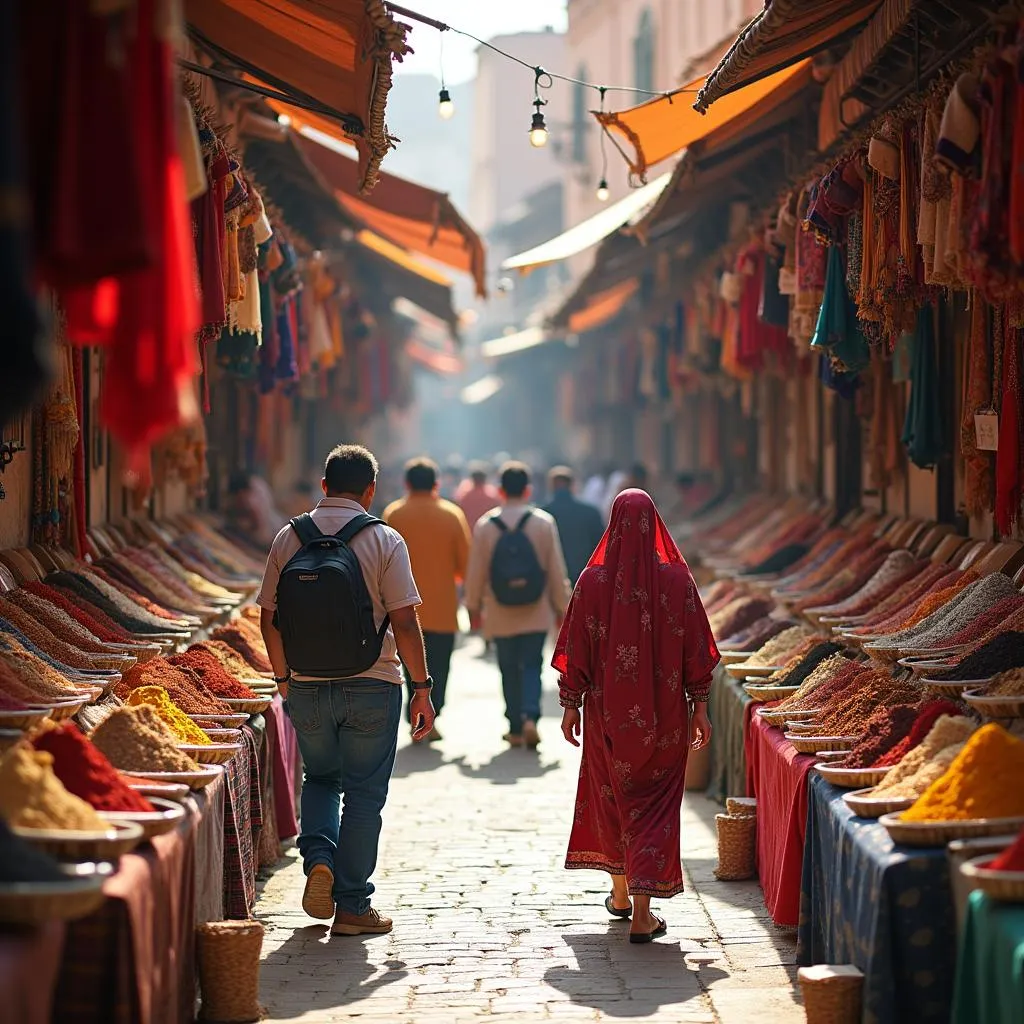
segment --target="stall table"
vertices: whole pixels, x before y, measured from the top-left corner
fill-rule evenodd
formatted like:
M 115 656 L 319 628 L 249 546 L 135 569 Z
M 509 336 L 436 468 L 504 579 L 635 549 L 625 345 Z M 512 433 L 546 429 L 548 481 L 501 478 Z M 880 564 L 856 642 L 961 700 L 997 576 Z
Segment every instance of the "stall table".
M 898 1024 L 949 1020 L 956 960 L 956 923 L 945 848 L 916 848 L 895 846 L 882 824 L 855 816 L 842 799 L 842 791 L 814 773 L 808 791 L 808 811 L 798 939 L 799 964 L 854 964 L 864 973 L 863 1024 Z
M 1024 905 L 995 902 L 977 889 L 969 897 L 967 915 L 959 953 L 952 1020 L 954 1024 L 1020 1024 L 1024 1019 Z
M 757 869 L 767 908 L 773 921 L 779 926 L 796 928 L 800 915 L 800 896 L 807 814 L 808 775 L 816 759 L 812 756 L 799 754 L 780 730 L 770 726 L 757 716 L 748 715 L 746 722 L 747 793 L 757 799 Z
M 746 793 L 747 783 L 746 760 L 744 746 L 745 721 L 755 705 L 740 683 L 732 679 L 721 664 L 714 671 L 709 702 L 709 716 L 713 724 L 711 748 L 711 778 L 707 795 L 722 804 L 728 796 L 741 796 Z

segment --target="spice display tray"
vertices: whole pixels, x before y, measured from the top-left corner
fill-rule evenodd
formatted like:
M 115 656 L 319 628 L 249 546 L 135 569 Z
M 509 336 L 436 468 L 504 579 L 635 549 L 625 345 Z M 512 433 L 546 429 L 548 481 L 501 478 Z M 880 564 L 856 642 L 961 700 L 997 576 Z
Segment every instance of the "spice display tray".
M 769 676 L 782 669 L 785 666 L 775 665 L 766 666 L 760 665 L 753 665 L 746 661 L 736 663 L 726 666 L 726 672 L 735 679 L 742 679 L 750 677 L 759 678 L 763 678 Z
M 914 675 L 921 676 L 929 672 L 937 670 L 946 670 L 955 668 L 955 661 L 950 659 L 935 659 L 919 660 L 906 658 L 902 658 L 897 662 L 901 667 L 910 669 Z
M 12 832 L 55 858 L 68 860 L 112 861 L 134 849 L 143 839 L 143 828 L 135 823 L 111 824 L 110 828 L 102 831 L 64 830 L 25 828 L 12 825 Z
M 911 846 L 926 847 L 942 846 L 954 839 L 978 838 L 993 835 L 1000 835 L 1019 831 L 1024 824 L 1024 817 L 956 820 L 950 821 L 907 822 L 902 820 L 902 812 L 882 815 L 879 821 L 887 830 L 894 843 Z
M 183 805 L 172 800 L 148 797 L 155 810 L 151 812 L 99 812 L 104 819 L 114 824 L 134 823 L 142 828 L 143 838 L 147 840 L 174 830 L 185 817 L 185 809 Z
M 817 751 L 815 756 L 819 759 L 819 763 L 827 763 L 844 760 L 849 756 L 850 750 L 825 750 L 821 751 Z
M 881 663 L 890 664 L 900 661 L 901 655 L 898 648 L 883 646 L 879 646 L 876 640 L 871 642 L 865 642 L 862 646 L 863 651 L 868 654 L 871 658 Z
M 272 691 L 276 693 L 278 689 L 277 685 L 273 680 L 260 676 L 255 677 L 250 677 L 242 678 L 238 681 L 254 690 L 261 691 Z
M 993 870 L 987 866 L 994 860 L 993 855 L 989 853 L 969 860 L 961 864 L 959 870 L 972 889 L 979 889 L 994 900 L 1005 902 L 1020 903 L 1024 902 L 1024 871 Z
M 965 690 L 978 688 L 986 684 L 989 680 L 946 680 L 923 677 L 916 680 L 921 686 L 933 691 L 938 695 L 959 699 L 963 694 Z
M 789 721 L 800 722 L 812 719 L 819 713 L 820 709 L 816 709 L 804 711 L 789 711 L 763 707 L 756 710 L 756 714 L 771 725 L 777 727 L 784 728 Z
M 106 899 L 102 886 L 110 873 L 109 865 L 85 863 L 75 865 L 75 873 L 70 875 L 67 880 L 47 882 L 0 883 L 0 922 L 9 925 L 32 926 L 55 920 L 70 921 L 85 917 L 99 908 Z
M 233 709 L 240 712 L 245 711 L 248 715 L 252 715 L 260 713 L 266 710 L 272 702 L 272 698 L 268 696 L 256 698 L 220 698 Z
M 815 721 L 799 721 L 786 718 L 785 731 L 800 735 L 815 735 L 820 734 L 820 727 Z
M 890 769 L 887 768 L 867 768 L 857 769 L 834 766 L 824 762 L 819 762 L 814 767 L 827 782 L 840 788 L 861 790 L 865 787 L 870 787 L 879 784 Z
M 33 708 L 41 708 L 49 710 L 51 719 L 55 722 L 63 721 L 74 716 L 83 707 L 90 702 L 90 696 L 82 696 L 49 704 L 40 704 L 32 705 Z
M 876 819 L 886 814 L 904 811 L 914 803 L 914 798 L 873 797 L 874 788 L 868 788 L 849 792 L 843 794 L 843 800 L 852 811 L 859 817 L 870 819 Z
M 747 661 L 756 652 L 748 651 L 720 651 L 722 663 L 726 666 Z
M 146 797 L 179 802 L 188 796 L 190 792 L 189 786 L 181 783 L 164 783 L 139 781 L 139 783 L 128 783 L 130 788 Z
M 904 658 L 918 658 L 922 660 L 948 660 L 955 657 L 965 650 L 969 645 L 965 644 L 948 647 L 918 648 L 908 647 L 900 649 Z
M 178 744 L 178 749 L 202 765 L 220 765 L 226 763 L 241 750 L 241 744 L 232 744 L 212 743 L 204 745 Z
M 224 770 L 220 765 L 199 765 L 195 771 L 185 772 L 134 772 L 128 773 L 137 778 L 158 783 L 178 783 L 186 785 L 192 790 L 203 789 L 221 775 Z
M 52 710 L 45 708 L 27 708 L 23 710 L 0 711 L 0 729 L 26 730 L 40 723 L 50 717 Z
M 744 683 L 744 691 L 751 696 L 753 700 L 761 703 L 785 698 L 797 692 L 798 687 L 792 686 L 770 686 L 755 682 Z
M 858 736 L 810 736 L 786 732 L 785 737 L 795 748 L 799 753 L 813 754 L 823 750 L 834 751 L 852 749 L 859 740 Z
M 240 743 L 242 734 L 239 729 L 205 729 L 203 730 L 211 741 L 216 744 L 221 744 L 225 743 L 234 744 Z
M 966 690 L 962 695 L 962 699 L 975 710 L 990 718 L 1018 718 L 1024 716 L 1024 695 L 1013 696 L 1007 695 L 986 696 L 983 690 Z
M 236 713 L 225 715 L 191 715 L 187 716 L 193 721 L 196 722 L 202 727 L 202 722 L 216 722 L 218 728 L 231 729 L 238 729 L 247 722 L 249 715 L 244 713 Z
M 4 752 L 24 739 L 24 734 L 21 730 L 9 729 L 0 729 L 0 753 Z

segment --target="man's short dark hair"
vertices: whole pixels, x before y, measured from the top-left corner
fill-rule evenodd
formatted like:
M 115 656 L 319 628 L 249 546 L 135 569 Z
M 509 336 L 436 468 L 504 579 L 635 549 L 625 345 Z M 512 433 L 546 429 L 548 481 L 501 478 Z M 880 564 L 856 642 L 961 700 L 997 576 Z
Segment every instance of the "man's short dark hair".
M 573 471 L 570 467 L 563 465 L 552 467 L 548 474 L 548 479 L 550 487 L 571 487 L 574 482 L 574 475 Z
M 405 467 L 405 482 L 413 492 L 432 492 L 438 483 L 439 469 L 436 463 L 427 458 L 417 458 L 409 461 Z
M 694 487 L 697 483 L 697 476 L 689 472 L 682 472 L 676 475 L 676 486 L 681 489 L 686 489 Z
M 468 468 L 470 478 L 476 486 L 481 486 L 486 483 L 489 475 L 489 467 L 485 462 L 476 461 L 470 463 Z
M 643 463 L 637 462 L 632 466 L 630 475 L 633 481 L 641 485 L 645 485 L 648 479 L 648 469 Z
M 376 480 L 379 469 L 377 458 L 366 448 L 359 445 L 339 445 L 330 452 L 325 463 L 324 476 L 328 495 L 362 495 Z
M 529 486 L 531 481 L 530 469 L 525 463 L 512 461 L 505 464 L 502 468 L 500 476 L 501 488 L 507 497 L 515 499 L 523 497 Z

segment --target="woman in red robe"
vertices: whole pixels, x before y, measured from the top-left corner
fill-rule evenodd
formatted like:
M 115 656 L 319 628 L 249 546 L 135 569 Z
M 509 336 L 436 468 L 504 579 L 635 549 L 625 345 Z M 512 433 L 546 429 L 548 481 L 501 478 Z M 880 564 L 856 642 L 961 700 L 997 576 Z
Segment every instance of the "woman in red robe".
M 560 674 L 560 702 L 564 709 L 562 728 L 567 741 L 578 747 L 582 716 L 585 721 L 581 770 L 566 867 L 600 869 L 612 874 L 613 889 L 604 905 L 614 917 L 631 918 L 630 942 L 645 943 L 665 933 L 666 923 L 650 911 L 651 896 L 667 898 L 683 891 L 680 849 L 680 817 L 688 748 L 699 749 L 709 741 L 711 731 L 706 706 L 713 671 L 720 657 L 691 574 L 648 494 L 636 489 L 622 492 L 613 505 L 610 525 L 577 585 L 556 646 L 553 665 Z

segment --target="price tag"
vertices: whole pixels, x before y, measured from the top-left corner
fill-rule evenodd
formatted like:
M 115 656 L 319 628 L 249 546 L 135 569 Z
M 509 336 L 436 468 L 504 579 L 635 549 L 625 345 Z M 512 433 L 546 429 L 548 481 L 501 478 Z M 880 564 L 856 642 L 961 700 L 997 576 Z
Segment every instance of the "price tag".
M 999 417 L 995 411 L 987 410 L 975 414 L 976 439 L 976 446 L 981 451 L 997 451 L 999 436 Z

